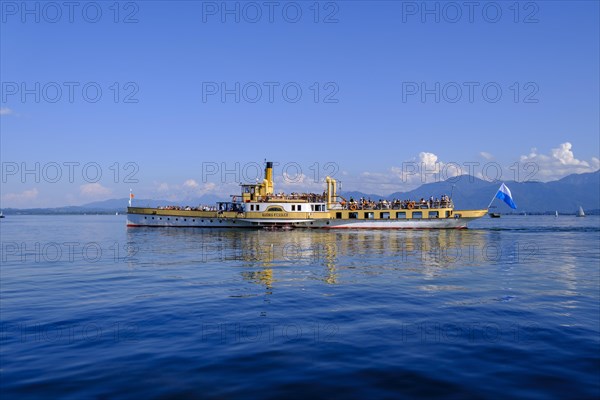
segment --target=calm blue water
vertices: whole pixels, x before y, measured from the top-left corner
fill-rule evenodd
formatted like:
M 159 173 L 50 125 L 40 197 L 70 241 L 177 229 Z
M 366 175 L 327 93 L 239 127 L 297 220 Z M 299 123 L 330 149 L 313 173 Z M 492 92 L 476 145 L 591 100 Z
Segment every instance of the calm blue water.
M 396 398 L 420 396 L 447 398 L 516 397 L 539 398 L 597 398 L 600 394 L 600 307 L 599 303 L 600 220 L 596 215 L 584 218 L 523 216 L 481 219 L 463 231 L 353 231 L 336 232 L 296 231 L 287 232 L 148 228 L 126 228 L 124 216 L 9 216 L 0 222 L 2 247 L 1 288 L 1 392 L 3 399 L 36 397 L 87 398 L 307 398 Z

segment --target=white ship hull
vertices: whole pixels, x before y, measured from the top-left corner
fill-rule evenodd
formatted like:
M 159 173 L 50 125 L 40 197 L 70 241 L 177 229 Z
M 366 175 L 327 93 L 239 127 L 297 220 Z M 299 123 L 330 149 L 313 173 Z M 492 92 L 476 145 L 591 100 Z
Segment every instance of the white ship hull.
M 127 226 L 132 227 L 185 227 L 208 228 L 265 228 L 274 227 L 320 229 L 462 229 L 467 227 L 467 223 L 471 218 L 416 219 L 361 220 L 311 219 L 257 219 L 235 218 L 205 218 L 173 217 L 138 214 L 129 214 L 127 218 Z

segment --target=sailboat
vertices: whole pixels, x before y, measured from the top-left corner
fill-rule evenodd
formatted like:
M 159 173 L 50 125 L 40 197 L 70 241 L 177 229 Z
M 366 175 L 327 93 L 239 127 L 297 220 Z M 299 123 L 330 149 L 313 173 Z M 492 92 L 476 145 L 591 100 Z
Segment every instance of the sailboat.
M 577 213 L 577 217 L 585 217 L 585 214 L 583 209 L 580 205 L 578 212 Z
M 555 211 L 555 217 L 558 217 L 559 216 L 558 211 Z

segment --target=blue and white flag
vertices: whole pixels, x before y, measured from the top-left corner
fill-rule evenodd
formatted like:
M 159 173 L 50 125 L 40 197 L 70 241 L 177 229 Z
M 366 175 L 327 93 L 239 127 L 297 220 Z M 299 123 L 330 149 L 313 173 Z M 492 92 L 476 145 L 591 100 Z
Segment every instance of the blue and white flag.
M 503 183 L 500 187 L 495 197 L 502 200 L 509 206 L 513 209 L 516 209 L 517 207 L 514 202 L 510 191 L 508 187 Z

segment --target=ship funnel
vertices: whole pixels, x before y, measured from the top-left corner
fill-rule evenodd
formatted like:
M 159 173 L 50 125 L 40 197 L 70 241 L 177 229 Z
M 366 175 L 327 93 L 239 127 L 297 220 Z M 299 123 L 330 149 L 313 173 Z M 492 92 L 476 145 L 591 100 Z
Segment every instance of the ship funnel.
M 266 194 L 272 194 L 273 192 L 273 162 L 266 162 L 265 171 L 265 179 L 267 184 L 265 190 L 266 188 Z
M 333 203 L 335 203 L 337 196 L 337 191 L 336 187 L 337 183 L 336 180 L 328 176 L 326 177 L 327 191 L 327 199 L 328 207 L 331 207 Z

